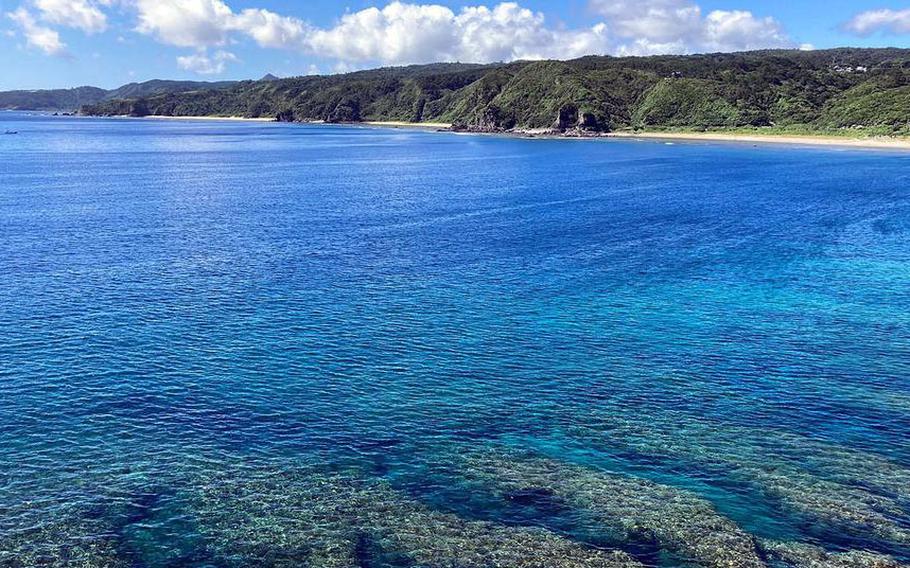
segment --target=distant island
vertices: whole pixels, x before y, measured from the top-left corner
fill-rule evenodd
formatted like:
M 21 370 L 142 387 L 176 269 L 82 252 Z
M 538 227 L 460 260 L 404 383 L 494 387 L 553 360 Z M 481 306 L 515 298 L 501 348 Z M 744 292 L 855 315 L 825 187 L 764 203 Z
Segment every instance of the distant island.
M 622 131 L 764 131 L 791 134 L 832 134 L 858 136 L 910 136 L 910 49 L 840 49 L 815 51 L 771 50 L 726 54 L 636 57 L 591 56 L 569 61 L 542 61 L 481 65 L 450 63 L 377 69 L 340 75 L 279 79 L 271 75 L 257 81 L 226 83 L 200 83 L 156 82 L 156 89 L 137 85 L 103 93 L 74 91 L 63 100 L 89 116 L 212 116 L 266 118 L 291 122 L 321 121 L 335 123 L 381 122 L 451 124 L 453 129 L 476 132 L 554 132 L 573 136 Z M 49 92 L 19 92 L 18 109 L 27 107 L 23 99 L 43 100 Z M 0 108 L 10 108 L 9 93 L 0 93 Z

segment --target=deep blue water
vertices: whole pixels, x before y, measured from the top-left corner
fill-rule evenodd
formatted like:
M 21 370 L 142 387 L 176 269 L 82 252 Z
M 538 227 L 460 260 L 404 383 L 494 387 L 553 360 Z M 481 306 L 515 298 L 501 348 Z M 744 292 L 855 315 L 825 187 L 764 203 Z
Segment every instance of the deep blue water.
M 528 140 L 387 129 L 247 123 L 65 119 L 2 112 L 0 146 L 0 566 L 604 566 L 606 551 L 625 551 L 627 565 L 801 567 L 810 554 L 862 552 L 910 561 L 910 155 L 875 151 L 647 141 Z M 559 563 L 539 559 L 555 544 L 568 547 Z M 515 547 L 518 559 L 490 560 Z

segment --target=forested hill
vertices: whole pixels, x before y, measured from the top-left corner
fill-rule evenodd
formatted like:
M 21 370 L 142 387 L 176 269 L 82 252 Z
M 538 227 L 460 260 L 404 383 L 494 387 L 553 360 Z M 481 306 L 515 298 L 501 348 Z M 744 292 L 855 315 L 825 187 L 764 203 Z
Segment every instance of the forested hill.
M 839 49 L 820 51 L 761 51 L 731 54 L 623 58 L 592 56 L 570 61 L 548 61 L 487 65 L 442 64 L 381 69 L 341 75 L 244 82 L 219 90 L 203 90 L 107 101 L 83 107 L 85 115 L 203 115 L 271 117 L 286 121 L 314 121 L 345 122 L 374 121 L 445 122 L 470 130 L 491 131 L 542 129 L 604 131 L 628 128 L 657 129 L 675 128 L 696 129 L 773 126 L 814 130 L 861 129 L 883 133 L 908 133 L 910 129 L 910 49 Z
M 154 80 L 141 83 L 131 83 L 112 90 L 86 86 L 69 89 L 39 90 L 24 90 L 0 92 L 0 109 L 11 110 L 63 111 L 76 111 L 85 106 L 109 100 L 154 96 L 169 93 L 217 89 L 233 86 L 236 82 L 209 82 Z

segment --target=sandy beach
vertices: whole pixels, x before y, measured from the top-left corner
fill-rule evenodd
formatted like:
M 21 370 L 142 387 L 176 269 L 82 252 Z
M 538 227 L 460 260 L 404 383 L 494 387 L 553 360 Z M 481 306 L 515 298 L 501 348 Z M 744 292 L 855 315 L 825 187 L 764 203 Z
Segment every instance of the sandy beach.
M 910 150 L 910 138 L 897 138 L 879 137 L 857 138 L 817 135 L 806 135 L 744 134 L 709 132 L 702 133 L 694 132 L 612 132 L 605 136 L 611 138 L 653 139 L 662 140 L 735 142 L 740 143 L 802 145 L 883 149 Z
M 452 127 L 452 123 L 432 122 L 415 123 L 403 121 L 366 121 L 360 124 L 364 124 L 372 126 L 377 126 L 399 128 L 410 128 L 433 129 L 447 129 Z
M 738 143 L 800 145 L 880 149 L 910 150 L 910 138 L 872 137 L 863 138 L 831 135 L 749 134 L 713 132 L 612 132 L 595 136 L 591 138 L 621 138 L 681 141 L 733 142 Z M 437 122 L 415 123 L 400 121 L 369 121 L 361 123 L 353 123 L 375 126 L 402 128 L 435 129 L 449 129 L 453 124 Z M 564 136 L 546 129 L 538 130 L 502 132 L 506 135 L 578 139 L 578 137 Z
M 276 119 L 272 118 L 252 118 L 232 116 L 228 117 L 210 116 L 176 116 L 154 115 L 139 117 L 145 119 L 172 120 L 186 120 L 197 121 L 201 120 L 208 121 L 234 121 L 257 122 L 276 122 Z
M 763 134 L 711 132 L 642 132 L 621 131 L 594 135 L 590 138 L 639 139 L 676 141 L 730 142 L 737 143 L 797 145 L 902 150 L 910 150 L 910 138 L 900 137 L 854 137 L 827 135 Z M 436 122 L 427 122 L 417 123 L 402 121 L 362 121 L 342 124 L 355 126 L 360 125 L 393 128 L 408 128 L 426 130 L 446 130 L 452 127 L 452 123 Z M 202 116 L 175 116 L 152 115 L 140 118 L 148 119 L 184 121 L 232 121 L 255 122 L 277 122 L 272 118 L 261 118 Z M 569 138 L 576 139 L 580 137 L 567 136 L 544 129 L 523 131 L 507 131 L 500 134 L 509 135 L 547 138 Z M 307 124 L 319 124 L 323 121 L 312 121 Z

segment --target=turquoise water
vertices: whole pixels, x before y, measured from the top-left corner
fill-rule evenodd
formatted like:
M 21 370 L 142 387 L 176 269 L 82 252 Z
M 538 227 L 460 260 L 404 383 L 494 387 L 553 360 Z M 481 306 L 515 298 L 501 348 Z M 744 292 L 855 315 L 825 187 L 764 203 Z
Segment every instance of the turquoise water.
M 209 567 L 259 566 L 366 567 L 746 567 L 893 566 L 910 561 L 910 155 L 873 151 L 625 141 L 526 140 L 388 129 L 248 123 L 85 120 L 2 113 L 0 157 L 0 566 Z

